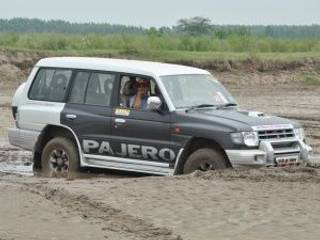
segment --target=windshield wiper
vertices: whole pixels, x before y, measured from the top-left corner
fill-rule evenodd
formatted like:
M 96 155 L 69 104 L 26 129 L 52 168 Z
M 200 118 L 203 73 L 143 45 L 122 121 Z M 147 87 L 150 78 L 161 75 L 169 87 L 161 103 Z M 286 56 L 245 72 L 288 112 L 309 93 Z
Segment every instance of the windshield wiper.
M 200 105 L 196 105 L 188 107 L 186 111 L 197 109 L 202 108 L 212 107 L 216 107 L 216 105 L 210 104 L 198 104 Z
M 217 109 L 221 109 L 227 107 L 233 106 L 237 106 L 237 104 L 235 103 L 229 103 L 221 105 L 207 104 L 202 104 L 186 107 L 187 108 L 186 111 L 194 110 L 197 109 L 206 108 L 215 107 Z
M 226 103 L 228 104 L 218 105 L 217 106 L 218 109 L 226 107 L 234 106 L 238 106 L 237 105 L 236 103 Z

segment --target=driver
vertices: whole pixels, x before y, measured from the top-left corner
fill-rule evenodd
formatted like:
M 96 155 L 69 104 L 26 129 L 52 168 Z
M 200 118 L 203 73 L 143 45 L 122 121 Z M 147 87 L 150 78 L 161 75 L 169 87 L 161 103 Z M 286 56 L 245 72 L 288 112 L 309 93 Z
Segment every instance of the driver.
M 129 104 L 130 108 L 132 108 L 136 110 L 146 110 L 147 106 L 147 100 L 149 96 L 148 91 L 149 93 L 150 87 L 150 81 L 145 79 L 139 78 L 137 80 L 137 93 L 133 96 L 131 96 L 129 100 Z

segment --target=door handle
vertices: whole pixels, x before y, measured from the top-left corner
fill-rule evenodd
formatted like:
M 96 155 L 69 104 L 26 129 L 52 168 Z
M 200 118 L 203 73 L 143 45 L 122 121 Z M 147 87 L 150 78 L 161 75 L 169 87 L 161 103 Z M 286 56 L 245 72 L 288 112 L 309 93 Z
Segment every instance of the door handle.
M 115 121 L 116 124 L 123 124 L 127 121 L 124 119 L 120 118 L 116 118 Z
M 116 118 L 114 121 L 114 128 L 119 128 L 117 127 L 122 125 L 127 121 L 124 119 L 120 118 Z
M 73 120 L 77 118 L 77 115 L 73 114 L 66 114 L 65 117 L 70 120 Z

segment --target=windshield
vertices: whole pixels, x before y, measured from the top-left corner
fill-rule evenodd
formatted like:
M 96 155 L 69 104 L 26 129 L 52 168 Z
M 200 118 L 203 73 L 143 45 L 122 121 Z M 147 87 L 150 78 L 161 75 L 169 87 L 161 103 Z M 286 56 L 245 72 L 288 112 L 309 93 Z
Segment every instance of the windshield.
M 235 104 L 235 100 L 227 90 L 215 79 L 211 75 L 199 74 L 194 75 L 176 75 L 162 76 L 161 79 L 168 93 L 171 100 L 176 108 L 186 108 L 195 106 L 206 105 L 223 106 L 221 105 Z

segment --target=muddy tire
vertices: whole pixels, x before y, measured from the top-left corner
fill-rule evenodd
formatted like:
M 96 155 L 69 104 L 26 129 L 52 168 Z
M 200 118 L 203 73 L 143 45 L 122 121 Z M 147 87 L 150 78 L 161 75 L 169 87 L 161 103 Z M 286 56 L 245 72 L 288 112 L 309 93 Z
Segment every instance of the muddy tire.
M 188 158 L 185 163 L 183 168 L 183 172 L 184 174 L 188 174 L 197 170 L 204 171 L 222 169 L 224 169 L 228 167 L 228 165 L 224 156 L 218 151 L 214 149 L 208 148 L 201 148 L 192 153 Z
M 70 140 L 66 138 L 62 137 L 57 137 L 50 140 L 46 145 L 43 150 L 41 157 L 41 172 L 44 176 L 53 177 L 70 177 L 72 174 L 80 171 L 80 163 L 77 148 L 74 143 Z

